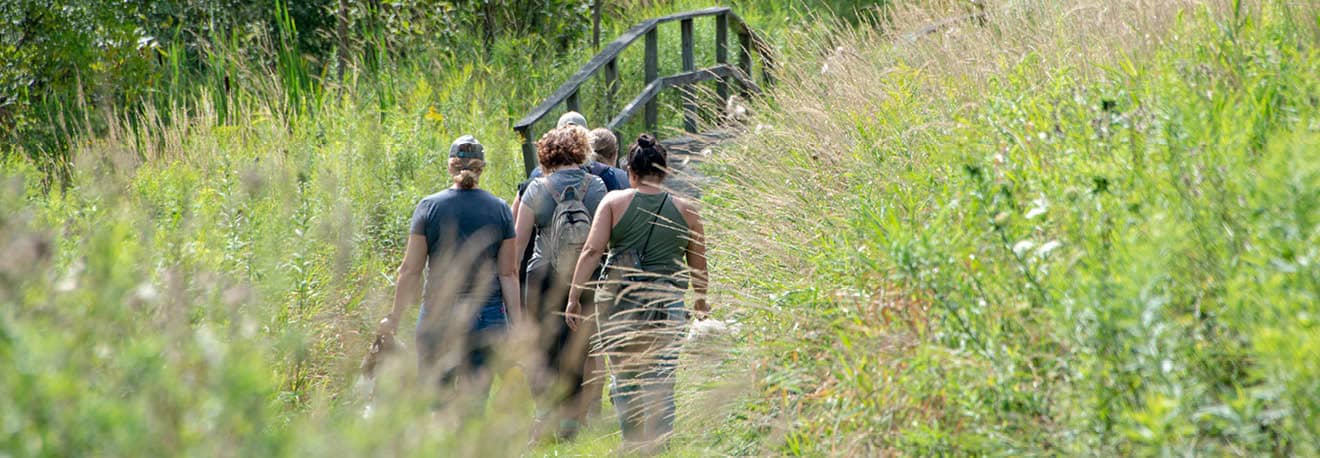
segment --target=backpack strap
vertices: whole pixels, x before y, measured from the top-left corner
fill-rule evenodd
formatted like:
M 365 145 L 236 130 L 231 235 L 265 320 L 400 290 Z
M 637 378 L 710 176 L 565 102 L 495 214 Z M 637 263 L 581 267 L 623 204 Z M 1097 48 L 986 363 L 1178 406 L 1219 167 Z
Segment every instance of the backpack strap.
M 549 175 L 544 175 L 536 179 L 545 190 L 544 192 L 550 196 L 555 203 L 558 204 L 562 202 L 562 193 L 554 193 L 553 186 L 549 179 Z
M 662 200 L 654 212 L 652 220 L 646 236 L 639 252 L 639 265 L 644 264 L 648 246 L 660 213 L 663 209 L 669 198 L 670 194 L 666 191 Z

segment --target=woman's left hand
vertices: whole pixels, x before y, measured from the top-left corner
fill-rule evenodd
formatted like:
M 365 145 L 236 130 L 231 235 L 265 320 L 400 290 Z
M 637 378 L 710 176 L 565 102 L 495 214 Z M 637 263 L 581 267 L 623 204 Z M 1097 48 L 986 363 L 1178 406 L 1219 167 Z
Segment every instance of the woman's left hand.
M 693 309 L 695 313 L 694 314 L 698 320 L 703 320 L 709 317 L 710 309 L 708 302 L 705 298 L 699 298 L 694 301 Z
M 580 300 L 570 298 L 565 309 L 565 320 L 571 330 L 576 331 L 581 320 L 581 307 Z

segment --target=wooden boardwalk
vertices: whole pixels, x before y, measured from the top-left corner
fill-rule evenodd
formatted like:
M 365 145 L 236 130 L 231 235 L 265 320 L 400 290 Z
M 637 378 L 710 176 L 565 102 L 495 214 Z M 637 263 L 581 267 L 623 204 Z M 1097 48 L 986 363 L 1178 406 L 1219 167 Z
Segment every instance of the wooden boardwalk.
M 666 139 L 661 141 L 669 155 L 669 165 L 674 171 L 664 184 L 674 192 L 693 198 L 701 198 L 703 189 L 711 184 L 712 179 L 700 172 L 700 165 L 707 160 L 719 144 L 733 140 L 736 136 L 736 132 L 729 130 L 718 130 L 696 134 L 692 134 Z
M 684 90 L 681 109 L 674 111 L 683 118 L 684 135 L 663 142 L 678 156 L 684 156 L 683 165 L 688 165 L 709 145 L 729 137 L 719 132 L 697 133 L 701 110 L 695 93 L 685 88 L 711 81 L 720 100 L 727 101 L 735 89 L 743 99 L 760 93 L 763 85 L 773 84 L 774 57 L 769 44 L 728 7 L 713 7 L 668 15 L 639 23 L 604 47 L 553 93 L 512 126 L 521 136 L 525 172 L 529 174 L 536 165 L 534 141 L 537 137 L 536 125 L 547 117 L 551 118 L 566 110 L 581 111 L 579 93 L 584 83 L 598 77 L 604 85 L 605 127 L 613 131 L 623 144 L 643 131 L 657 132 L 660 113 L 657 97 L 663 90 Z M 622 107 L 616 106 L 616 93 L 620 86 L 619 58 L 623 51 L 639 41 L 644 45 L 644 89 Z M 677 73 L 662 75 L 659 68 L 659 26 L 673 23 L 679 26 L 681 67 Z M 697 68 L 694 20 L 714 20 L 714 66 Z M 637 114 L 643 115 L 640 127 L 628 122 Z M 758 84 L 755 70 L 759 61 L 760 79 Z

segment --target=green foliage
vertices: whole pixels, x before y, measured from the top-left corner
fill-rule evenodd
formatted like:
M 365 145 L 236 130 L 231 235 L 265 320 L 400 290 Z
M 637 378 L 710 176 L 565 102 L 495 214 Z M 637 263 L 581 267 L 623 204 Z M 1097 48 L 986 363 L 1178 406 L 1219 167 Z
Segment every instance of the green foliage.
M 0 158 L 0 329 L 0 444 L 0 455 L 433 455 L 439 449 L 462 455 L 521 453 L 529 407 L 515 374 L 488 406 L 492 419 L 456 429 L 428 418 L 428 391 L 411 383 L 406 354 L 377 386 L 377 416 L 362 418 L 363 398 L 354 391 L 358 364 L 389 301 L 409 218 L 417 200 L 448 185 L 441 151 L 458 135 L 472 133 L 487 145 L 489 165 L 480 185 L 508 199 L 522 170 L 518 140 L 508 126 L 586 60 L 581 26 L 564 14 L 580 2 L 552 2 L 558 10 L 525 9 L 527 2 L 495 3 L 509 21 L 529 20 L 541 10 L 565 23 L 542 20 L 536 29 L 504 24 L 489 42 L 470 16 L 437 3 L 422 12 L 407 2 L 380 2 L 379 23 L 365 21 L 364 3 L 350 2 L 349 65 L 338 75 L 340 40 L 326 29 L 324 2 L 68 2 L 56 4 L 0 1 L 5 93 L 0 119 L 7 154 Z M 677 1 L 605 18 L 607 38 L 646 17 L 709 4 Z M 788 11 L 780 3 L 743 13 L 761 27 L 782 24 Z M 608 438 L 583 450 L 611 448 Z M 663 37 L 665 47 L 678 40 L 674 32 Z M 662 65 L 677 70 L 677 55 Z
M 763 444 L 784 454 L 870 454 L 891 450 L 915 454 L 1312 455 L 1320 452 L 1315 379 L 1320 203 L 1320 107 L 1315 100 L 1320 64 L 1312 10 L 1284 2 L 1264 2 L 1224 13 L 1209 6 L 1185 10 L 1156 49 L 1104 51 L 1116 64 L 1072 58 L 1078 48 L 1037 46 L 980 74 L 943 61 L 910 66 L 901 47 L 890 53 L 843 48 L 804 65 L 804 76 L 790 77 L 760 121 L 774 126 L 723 157 L 729 175 L 708 209 L 724 243 L 713 268 L 727 295 L 749 305 L 742 320 L 767 328 L 750 342 L 762 347 L 759 415 L 744 424 L 772 438 Z M 834 80 L 818 81 L 822 61 L 835 66 Z M 844 47 L 875 42 L 843 38 Z M 784 423 L 782 437 L 766 425 Z M 883 73 L 883 82 L 857 76 Z
M 194 0 L 163 2 L 113 1 L 44 2 L 17 0 L 0 5 L 0 134 L 4 154 L 24 154 L 48 170 L 48 178 L 68 183 L 68 153 L 76 136 L 106 135 L 119 122 L 138 123 L 149 110 L 167 117 L 180 107 L 191 110 L 196 99 L 208 95 L 222 122 L 234 121 L 230 100 L 256 91 L 271 96 L 270 84 L 249 77 L 250 73 L 279 75 L 284 108 L 296 112 L 316 107 L 328 89 L 354 83 L 344 78 L 358 76 L 382 85 L 393 84 L 384 68 L 463 58 L 484 64 L 497 39 L 523 39 L 532 42 L 523 50 L 555 49 L 546 56 L 564 56 L 587 36 L 586 2 L 568 0 L 497 2 L 373 1 Z M 382 109 L 389 108 L 391 91 L 378 90 Z M 470 42 L 484 41 L 483 52 L 471 52 Z

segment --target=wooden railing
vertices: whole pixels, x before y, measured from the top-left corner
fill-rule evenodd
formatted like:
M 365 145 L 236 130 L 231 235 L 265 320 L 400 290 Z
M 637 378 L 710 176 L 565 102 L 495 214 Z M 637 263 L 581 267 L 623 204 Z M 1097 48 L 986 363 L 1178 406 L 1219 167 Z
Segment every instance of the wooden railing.
M 578 94 L 582 85 L 599 73 L 603 73 L 605 112 L 614 113 L 619 77 L 617 61 L 621 53 L 641 37 L 645 39 L 644 78 L 647 83 L 643 90 L 606 123 L 604 127 L 614 130 L 628 121 L 639 111 L 643 112 L 645 128 L 652 131 L 656 129 L 659 114 L 656 96 L 665 89 L 716 79 L 716 93 L 723 101 L 729 98 L 729 81 L 736 82 L 744 94 L 760 92 L 753 76 L 753 55 L 760 56 L 763 84 L 772 83 L 774 60 L 769 45 L 728 7 L 712 7 L 651 19 L 638 24 L 610 43 L 584 65 L 551 95 L 534 108 L 512 127 L 520 134 L 525 171 L 528 175 L 536 165 L 534 126 L 562 104 L 568 110 L 580 111 Z M 664 77 L 659 76 L 658 26 L 670 22 L 680 22 L 682 72 Z M 699 69 L 695 68 L 693 24 L 696 18 L 713 17 L 715 22 L 715 66 Z M 690 92 L 684 94 L 684 129 L 694 133 L 697 126 L 696 114 L 698 110 L 695 99 Z M 738 58 L 736 66 L 729 63 L 728 36 L 730 29 L 736 34 Z

